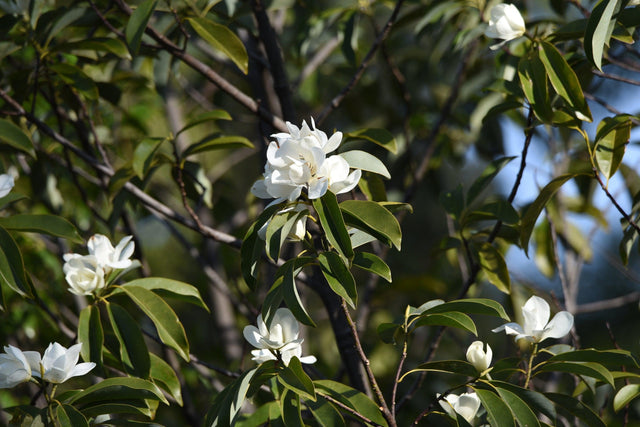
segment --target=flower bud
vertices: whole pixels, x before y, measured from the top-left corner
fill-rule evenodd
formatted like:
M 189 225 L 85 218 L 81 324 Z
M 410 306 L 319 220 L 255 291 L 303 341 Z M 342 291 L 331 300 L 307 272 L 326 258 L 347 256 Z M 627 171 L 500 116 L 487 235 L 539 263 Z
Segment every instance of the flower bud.
M 466 357 L 469 363 L 470 363 L 476 368 L 479 373 L 483 372 L 488 369 L 491 363 L 492 357 L 492 351 L 489 345 L 486 343 L 486 352 L 484 349 L 485 344 L 481 341 L 474 341 L 468 348 L 466 353 Z
M 485 36 L 492 38 L 498 38 L 506 41 L 514 39 L 523 35 L 526 29 L 524 21 L 517 7 L 512 4 L 497 4 L 490 11 L 490 18 L 488 27 L 485 31 Z

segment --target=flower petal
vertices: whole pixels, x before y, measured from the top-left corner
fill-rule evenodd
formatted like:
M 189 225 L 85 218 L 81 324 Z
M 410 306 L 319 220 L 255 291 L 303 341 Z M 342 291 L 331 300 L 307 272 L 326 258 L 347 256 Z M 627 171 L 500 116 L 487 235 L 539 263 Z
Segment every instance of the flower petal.
M 563 337 L 568 334 L 573 326 L 574 319 L 572 314 L 566 311 L 561 311 L 556 314 L 551 321 L 547 324 L 545 329 L 542 334 L 540 341 L 541 341 L 547 338 L 559 338 Z
M 524 325 L 523 325 L 525 333 L 530 334 L 536 330 L 543 330 L 549 321 L 550 313 L 550 308 L 548 303 L 543 299 L 537 296 L 532 296 L 525 304 L 522 308 L 522 313 L 524 320 Z

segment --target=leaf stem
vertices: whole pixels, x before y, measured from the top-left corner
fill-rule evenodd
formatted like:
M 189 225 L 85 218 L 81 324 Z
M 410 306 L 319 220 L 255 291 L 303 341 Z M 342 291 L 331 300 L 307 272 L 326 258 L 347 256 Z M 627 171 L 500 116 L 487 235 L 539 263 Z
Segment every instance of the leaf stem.
M 536 355 L 537 355 L 538 347 L 538 343 L 535 343 L 528 362 L 526 376 L 524 387 L 526 390 L 528 387 L 530 382 L 532 370 L 533 370 L 533 361 Z

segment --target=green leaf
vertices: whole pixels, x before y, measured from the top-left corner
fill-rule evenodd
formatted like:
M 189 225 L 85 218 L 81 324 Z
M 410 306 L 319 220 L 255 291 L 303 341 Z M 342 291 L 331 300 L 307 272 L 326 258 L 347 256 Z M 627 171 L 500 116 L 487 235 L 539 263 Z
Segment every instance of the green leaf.
M 181 391 L 181 386 L 176 374 L 169 364 L 155 354 L 150 353 L 150 360 L 151 364 L 150 371 L 150 377 L 154 383 L 160 383 L 163 389 L 167 391 L 178 403 L 181 407 L 183 403 Z
M 313 416 L 319 427 L 346 427 L 345 422 L 339 411 L 335 406 L 324 399 L 320 398 L 315 401 L 305 401 L 305 405 Z
M 492 220 L 499 220 L 504 224 L 517 224 L 520 219 L 519 214 L 507 200 L 500 199 L 482 205 L 479 208 L 465 214 L 460 220 L 461 226 L 465 226 L 472 223 L 481 221 Z
M 288 210 L 279 212 L 272 217 L 268 225 L 265 238 L 267 255 L 273 260 L 277 260 L 280 256 L 280 250 L 287 238 L 291 237 L 291 231 L 295 226 L 298 220 L 303 220 L 309 213 L 307 209 L 301 212 L 293 210 Z M 297 239 L 294 235 L 293 239 Z
M 106 414 L 130 414 L 142 416 L 148 418 L 153 418 L 154 412 L 150 407 L 150 402 L 142 399 L 136 399 L 133 398 L 125 400 L 119 400 L 114 403 L 98 403 L 82 409 L 83 414 L 87 417 L 95 417 Z M 108 425 L 120 425 L 128 427 L 140 425 L 156 427 L 157 424 L 138 421 L 111 418 Z
M 348 268 L 344 263 L 342 258 L 336 252 L 323 252 L 318 255 L 318 260 L 320 264 L 321 270 L 331 289 L 339 296 L 343 298 L 353 309 L 357 304 L 357 292 L 355 280 Z
M 313 206 L 316 211 L 327 240 L 341 255 L 348 259 L 352 259 L 354 255 L 349 234 L 347 231 L 344 219 L 336 197 L 332 192 L 328 191 L 320 198 L 313 200 Z
M 84 242 L 73 225 L 65 219 L 59 216 L 43 214 L 20 214 L 7 217 L 0 218 L 0 226 L 6 229 L 18 231 L 33 232 L 50 235 L 56 237 L 61 237 L 77 243 L 82 243 Z
M 589 17 L 584 35 L 584 49 L 586 57 L 602 72 L 602 67 L 601 63 L 604 51 L 604 46 L 609 44 L 609 41 L 614 29 L 616 21 L 614 17 L 620 11 L 622 1 L 618 0 L 601 0 L 593 9 Z
M 123 308 L 119 305 L 107 302 L 106 306 L 111 325 L 120 345 L 120 358 L 127 372 L 131 373 L 138 377 L 145 378 L 149 378 L 150 366 L 150 356 L 141 331 L 135 319 Z
M 401 247 L 402 234 L 400 226 L 396 218 L 386 209 L 377 202 L 360 200 L 346 200 L 340 204 L 340 208 L 347 223 L 373 236 L 389 246 L 395 246 L 399 251 Z
M 56 414 L 60 427 L 78 427 L 89 426 L 88 422 L 84 415 L 72 406 L 64 403 L 58 405 L 56 409 Z
M 578 400 L 568 395 L 560 393 L 544 393 L 546 397 L 557 404 L 559 408 L 566 410 L 573 415 L 577 417 L 590 427 L 606 427 L 606 425 L 593 410 Z
M 428 362 L 420 364 L 416 368 L 409 371 L 400 378 L 400 381 L 403 381 L 405 377 L 413 373 L 420 372 L 439 372 L 459 375 L 463 375 L 474 378 L 478 377 L 478 371 L 471 363 L 458 360 L 444 360 L 442 361 Z
M 33 148 L 33 144 L 29 136 L 24 133 L 22 129 L 9 120 L 4 119 L 0 119 L 0 142 L 30 155 L 30 156 L 35 158 L 35 153 Z
M 253 143 L 246 138 L 241 136 L 221 136 L 217 134 L 209 136 L 198 142 L 187 147 L 181 157 L 186 158 L 195 154 L 216 150 L 243 147 L 254 148 Z
M 97 86 L 93 79 L 86 74 L 78 67 L 65 63 L 55 63 L 49 66 L 49 69 L 57 74 L 60 79 L 69 85 L 75 90 L 90 100 L 97 100 L 99 95 Z
M 240 252 L 241 258 L 241 270 L 245 281 L 252 291 L 255 289 L 257 276 L 259 271 L 259 263 L 266 243 L 259 237 L 258 232 L 260 229 L 281 206 L 273 205 L 263 211 L 260 215 L 247 231 L 243 239 Z
M 492 427 L 517 427 L 513 416 L 509 408 L 498 395 L 488 390 L 478 388 L 474 388 L 483 406 L 487 412 L 488 421 Z
M 577 118 L 584 121 L 591 122 L 592 118 L 590 110 L 585 100 L 582 88 L 576 75 L 564 58 L 562 54 L 552 45 L 542 40 L 541 44 L 540 57 L 542 61 L 553 87 L 559 95 L 563 97 L 575 112 Z
M 248 55 L 243 43 L 228 27 L 213 22 L 205 18 L 187 18 L 186 20 L 201 37 L 214 48 L 224 54 L 236 64 L 244 74 L 248 74 Z
M 373 422 L 382 426 L 388 425 L 378 405 L 362 393 L 352 388 L 341 383 L 329 380 L 316 380 L 314 382 L 316 393 L 320 396 L 328 396 L 338 401 L 349 408 L 353 409 Z
M 169 404 L 162 392 L 156 385 L 149 381 L 143 379 L 131 377 L 116 377 L 104 379 L 100 382 L 85 389 L 74 395 L 67 400 L 67 403 L 72 404 L 77 408 L 84 412 L 84 408 L 109 401 L 145 399 L 158 400 L 166 404 Z
M 374 143 L 384 148 L 394 154 L 397 154 L 397 144 L 395 139 L 391 133 L 384 129 L 372 128 L 367 128 L 345 134 L 345 140 L 361 140 L 363 139 Z
M 547 81 L 547 74 L 543 64 L 537 52 L 532 52 L 527 57 L 523 56 L 520 60 L 518 66 L 518 73 L 521 87 L 537 118 L 544 123 L 551 123 L 553 119 L 553 113 L 550 100 Z
M 197 116 L 186 124 L 184 127 L 177 132 L 176 136 L 180 135 L 181 133 L 198 125 L 212 121 L 221 120 L 232 120 L 231 115 L 227 111 L 220 109 L 214 109 L 201 114 Z
M 123 292 L 122 288 L 133 286 L 151 290 L 161 295 L 166 295 L 188 303 L 196 305 L 209 311 L 200 294 L 196 287 L 180 281 L 158 277 L 147 277 L 149 278 L 136 279 L 128 282 L 121 286 L 121 288 L 116 289 L 113 293 Z
M 640 367 L 638 360 L 631 352 L 624 350 L 610 349 L 612 350 L 582 349 L 580 350 L 574 350 L 565 352 L 555 355 L 548 360 L 548 362 L 575 361 L 576 362 L 594 362 L 603 365 L 615 367 L 622 366 L 634 368 Z
M 88 51 L 105 52 L 111 53 L 122 59 L 132 60 L 132 58 L 125 44 L 120 39 L 103 37 L 94 38 L 76 41 L 57 44 L 49 49 L 49 53 L 60 52 Z
M 462 185 L 458 185 L 454 190 L 446 192 L 441 194 L 439 198 L 440 202 L 445 210 L 451 217 L 455 219 L 459 219 L 462 213 L 465 208 L 465 203 Z
M 104 334 L 100 318 L 100 313 L 99 308 L 93 305 L 89 305 L 82 310 L 79 317 L 78 326 L 78 342 L 82 342 L 81 357 L 86 362 L 94 362 L 101 370 L 103 362 L 102 351 L 104 341 Z
M 253 369 L 244 373 L 229 385 L 221 392 L 215 398 L 212 405 L 207 414 L 205 422 L 205 426 L 212 427 L 229 427 L 235 424 L 235 420 L 245 400 L 253 378 L 259 369 Z M 255 386 L 258 384 L 253 384 Z
M 125 30 L 125 38 L 129 47 L 130 52 L 134 55 L 138 53 L 142 38 L 147 26 L 147 24 L 156 6 L 157 0 L 146 0 L 138 5 L 137 9 L 133 12 L 128 21 Z
M 508 406 L 520 426 L 532 427 L 539 426 L 541 425 L 532 409 L 516 394 L 506 389 L 501 388 L 497 388 L 498 393 L 503 400 Z
M 381 258 L 374 254 L 366 252 L 359 252 L 354 255 L 352 265 L 375 274 L 384 279 L 391 284 L 392 281 L 392 277 L 390 268 Z
M 464 313 L 458 312 L 446 312 L 448 313 L 429 314 L 421 316 L 418 321 L 415 322 L 415 327 L 431 325 L 435 325 L 459 328 L 472 333 L 477 336 L 477 329 L 472 319 Z
M 351 168 L 358 169 L 375 173 L 385 177 L 390 180 L 391 176 L 384 163 L 374 156 L 366 152 L 358 150 L 352 150 L 339 154 L 339 156 L 345 159 Z
M 485 273 L 489 281 L 502 292 L 508 294 L 510 293 L 510 278 L 506 263 L 502 254 L 491 244 L 487 242 L 483 242 L 478 249 L 478 256 L 480 266 Z
M 510 383 L 501 381 L 492 380 L 487 383 L 492 387 L 499 391 L 505 389 L 518 396 L 522 400 L 535 412 L 541 413 L 553 420 L 556 419 L 557 415 L 555 408 L 552 402 L 541 393 L 532 390 L 526 389 Z M 495 373 L 497 366 L 495 366 L 490 375 Z
M 561 186 L 571 179 L 583 174 L 579 173 L 569 173 L 558 177 L 549 182 L 540 192 L 534 202 L 530 205 L 522 216 L 521 225 L 521 236 L 520 234 L 521 245 L 527 255 L 528 253 L 528 246 L 530 237 L 536 222 L 540 214 L 553 195 L 559 190 Z
M 140 179 L 144 179 L 144 178 L 151 167 L 153 163 L 155 153 L 161 145 L 166 139 L 157 137 L 146 137 L 137 145 L 133 155 L 132 166 L 133 170 Z
M 513 156 L 511 157 L 501 157 L 491 162 L 482 173 L 473 183 L 467 193 L 467 203 L 470 205 L 489 185 L 500 171 L 516 157 Z
M 157 330 L 159 338 L 162 342 L 175 350 L 185 361 L 189 361 L 189 346 L 185 331 L 176 314 L 164 300 L 153 292 L 142 287 L 130 285 L 122 288 L 124 291 L 153 322 Z
M 499 317 L 505 320 L 510 321 L 509 317 L 504 310 L 504 308 L 496 301 L 489 299 L 478 299 L 470 298 L 468 299 L 456 300 L 440 304 L 434 305 L 423 311 L 422 314 L 453 312 L 460 312 L 470 314 L 479 314 Z
M 278 381 L 285 387 L 303 398 L 315 401 L 316 399 L 315 387 L 312 381 L 304 371 L 301 363 L 297 357 L 293 357 L 290 361 L 288 366 L 286 366 L 278 373 Z
M 598 130 L 594 150 L 595 157 L 599 169 L 605 176 L 608 184 L 609 179 L 613 176 L 618 169 L 622 161 L 625 151 L 625 149 L 630 137 L 631 121 L 628 117 L 620 118 L 615 118 L 607 117 L 602 120 L 598 126 Z
M 315 327 L 315 324 L 304 307 L 300 298 L 295 281 L 295 277 L 297 273 L 295 267 L 295 259 L 286 262 L 281 268 L 284 273 L 280 292 L 286 304 L 298 321 L 307 325 Z M 265 322 L 270 320 L 271 317 L 268 312 L 268 316 L 264 316 Z M 272 313 L 275 314 L 275 309 Z
M 29 282 L 28 282 L 23 260 L 20 250 L 12 236 L 0 225 L 0 281 L 18 294 L 29 298 L 33 298 L 33 293 Z
M 598 363 L 592 362 L 572 362 L 568 361 L 556 362 L 548 362 L 548 361 L 541 364 L 535 372 L 534 375 L 544 372 L 562 372 L 582 376 L 587 376 L 604 382 L 614 387 L 614 379 L 610 371 Z
M 619 411 L 624 408 L 633 400 L 640 395 L 640 384 L 627 384 L 617 391 L 613 401 L 614 411 L 618 412 Z

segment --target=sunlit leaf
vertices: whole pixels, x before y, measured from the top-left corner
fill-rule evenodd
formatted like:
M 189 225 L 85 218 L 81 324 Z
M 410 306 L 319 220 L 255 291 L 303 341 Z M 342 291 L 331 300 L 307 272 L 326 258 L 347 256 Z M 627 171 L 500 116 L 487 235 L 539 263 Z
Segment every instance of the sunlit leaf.
M 125 37 L 130 51 L 134 56 L 138 53 L 142 38 L 150 18 L 155 8 L 157 0 L 145 0 L 134 10 L 127 23 L 125 31 Z
M 385 165 L 376 157 L 366 152 L 359 150 L 353 150 L 338 154 L 339 156 L 345 159 L 351 168 L 360 169 L 378 174 L 390 180 L 391 176 Z
M 85 240 L 82 239 L 73 225 L 65 219 L 59 216 L 44 214 L 18 214 L 7 217 L 0 218 L 0 225 L 8 230 L 32 232 L 50 235 L 56 237 L 61 237 L 69 240 L 73 242 L 81 243 Z
M 605 45 L 608 45 L 616 23 L 615 15 L 619 12 L 622 0 L 601 0 L 593 9 L 587 23 L 584 35 L 584 49 L 586 57 L 602 72 L 602 59 Z
M 0 119 L 0 143 L 8 145 L 20 151 L 28 154 L 32 157 L 35 157 L 35 153 L 33 148 L 33 144 L 29 136 L 19 127 L 9 120 L 4 119 Z
M 340 208 L 347 223 L 377 238 L 384 243 L 390 246 L 393 245 L 399 250 L 401 248 L 402 234 L 398 221 L 388 210 L 376 202 L 360 200 L 347 200 L 339 204 Z
M 509 272 L 503 256 L 493 245 L 487 242 L 484 242 L 479 246 L 478 251 L 479 265 L 485 273 L 489 281 L 502 292 L 509 294 L 511 289 Z
M 248 55 L 244 45 L 237 35 L 230 30 L 227 26 L 219 24 L 205 18 L 187 18 L 186 20 L 197 33 L 210 45 L 217 50 L 221 52 L 235 63 L 242 72 L 248 74 Z
M 397 153 L 397 144 L 395 139 L 391 133 L 384 129 L 372 128 L 368 128 L 345 134 L 345 139 L 349 140 L 354 139 L 356 140 L 361 139 L 367 140 L 376 144 L 395 154 Z

